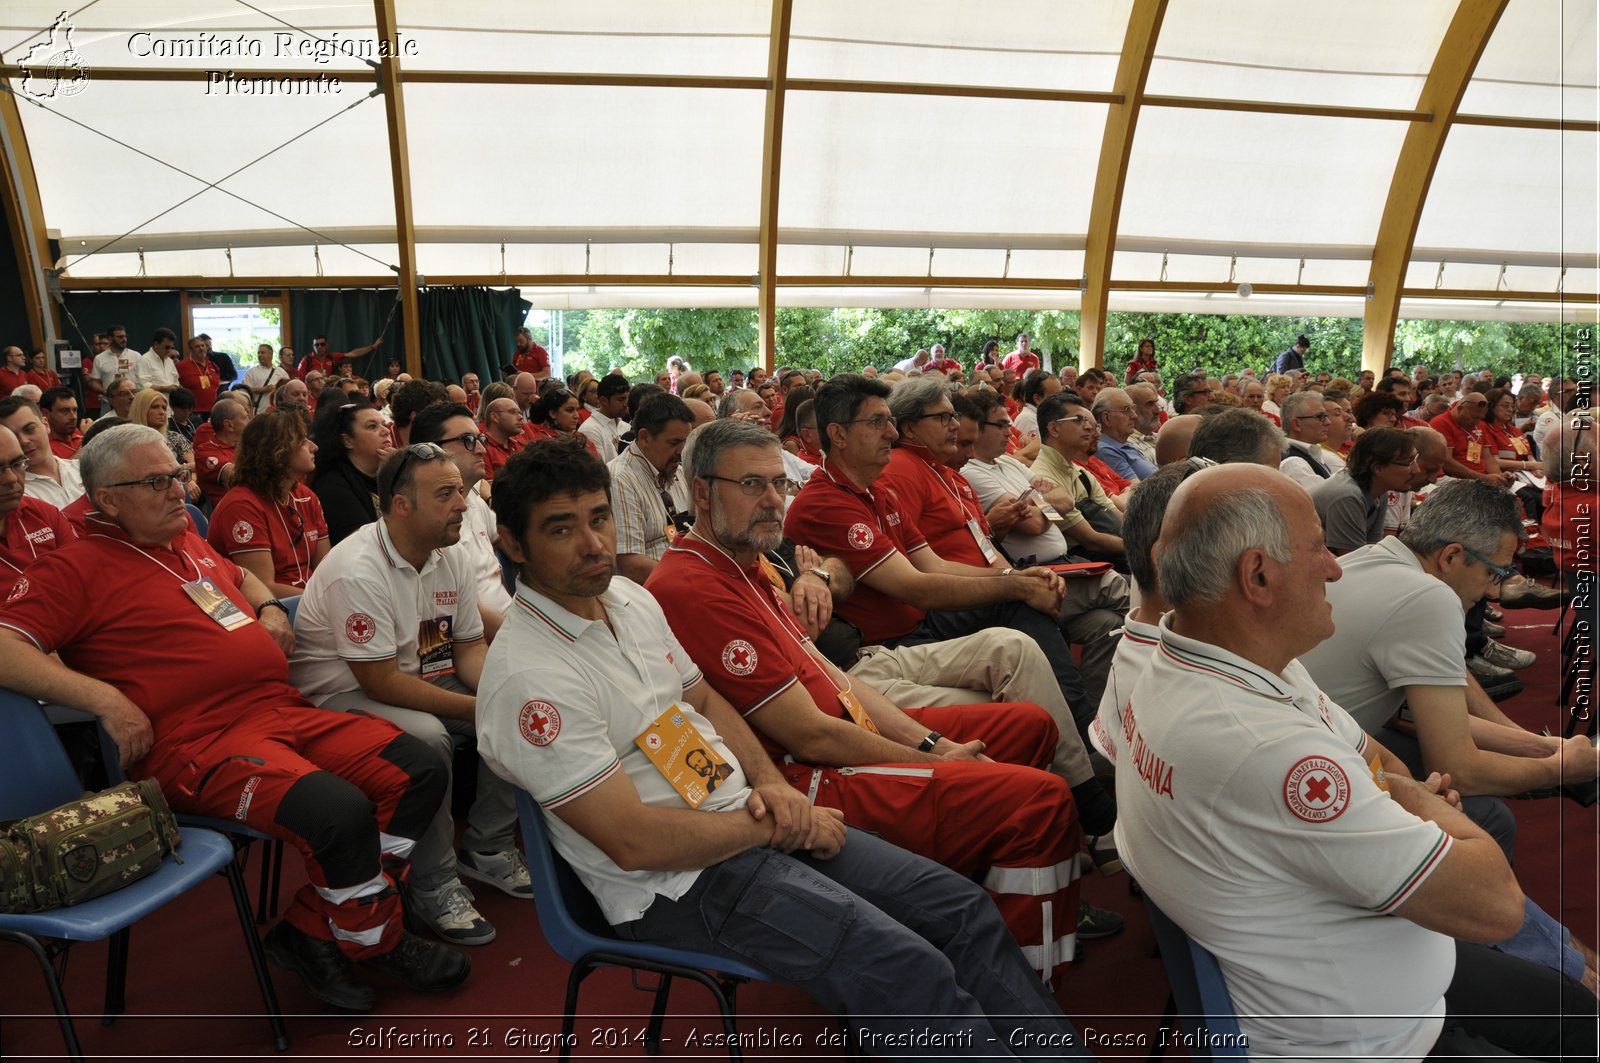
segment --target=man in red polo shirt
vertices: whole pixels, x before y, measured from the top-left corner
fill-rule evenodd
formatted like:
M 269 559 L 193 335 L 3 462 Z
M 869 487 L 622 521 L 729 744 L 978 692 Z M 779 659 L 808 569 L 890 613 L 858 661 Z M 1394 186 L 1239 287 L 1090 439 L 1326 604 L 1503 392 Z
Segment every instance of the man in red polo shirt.
M 1025 333 L 1020 333 L 1016 338 L 1016 348 L 1002 359 L 1001 365 L 1004 369 L 1011 370 L 1019 379 L 1025 377 L 1028 371 L 1042 367 L 1040 360 L 1029 348 L 1030 337 Z
M 29 585 L 23 573 L 38 558 L 76 539 L 66 521 L 55 507 L 36 499 L 25 497 L 25 479 L 28 465 L 20 444 L 11 429 L 0 424 L 0 602 L 4 602 L 14 593 L 26 593 Z
M 1451 450 L 1445 460 L 1444 475 L 1457 478 L 1486 480 L 1507 487 L 1513 478 L 1513 474 L 1501 471 L 1482 423 L 1488 411 L 1488 399 L 1481 393 L 1469 392 L 1449 409 L 1432 420 L 1428 426 L 1441 433 Z
M 82 442 L 78 403 L 75 394 L 70 388 L 59 386 L 48 389 L 42 393 L 39 404 L 49 430 L 49 444 L 56 457 L 66 459 L 75 458 Z
M 175 811 L 233 818 L 298 847 L 311 879 L 264 942 L 269 961 L 298 975 L 316 998 L 350 1011 L 371 1009 L 377 997 L 354 964 L 395 976 L 414 989 L 442 990 L 461 984 L 471 962 L 456 950 L 405 931 L 397 891 L 384 862 L 404 860 L 446 792 L 446 768 L 426 746 L 381 719 L 320 711 L 289 685 L 286 654 L 295 641 L 287 612 L 258 580 L 215 552 L 190 530 L 184 505 L 187 471 L 175 461 L 161 432 L 124 424 L 95 436 L 80 457 L 97 510 L 87 518 L 90 535 L 40 558 L 30 567 L 27 587 L 0 606 L 0 684 L 24 695 L 92 712 L 114 741 L 130 777 L 155 777 Z M 105 609 L 105 601 L 138 601 L 137 609 Z
M 209 361 L 207 341 L 198 336 L 190 339 L 187 346 L 188 356 L 177 363 L 178 376 L 180 385 L 194 394 L 196 402 L 194 413 L 197 419 L 208 418 L 215 403 L 220 383 L 220 378 L 214 365 Z
M 518 372 L 531 374 L 538 382 L 550 377 L 551 367 L 549 352 L 533 340 L 531 330 L 525 327 L 516 330 L 514 351 L 511 356 L 511 364 Z
M 1056 749 L 1056 726 L 1038 705 L 1016 703 L 901 710 L 866 684 L 853 681 L 818 652 L 760 565 L 763 554 L 781 542 L 784 467 L 776 438 L 756 424 L 728 419 L 698 429 L 686 458 L 696 520 L 693 530 L 677 538 L 646 584 L 704 676 L 749 722 L 790 783 L 824 806 L 840 808 L 847 820 L 962 873 L 979 874 L 1036 970 L 1047 980 L 1072 961 L 1077 891 L 1078 820 L 1066 782 L 1046 770 Z
M 331 352 L 327 336 L 318 334 L 314 337 L 312 351 L 301 359 L 295 370 L 295 375 L 300 379 L 304 380 L 307 374 L 313 370 L 321 372 L 325 377 L 333 373 L 337 365 L 345 360 L 363 357 L 381 348 L 383 341 L 381 336 L 367 345 L 356 348 L 349 352 Z
M 495 472 L 526 444 L 523 413 L 514 399 L 502 397 L 492 400 L 485 411 L 485 480 L 492 480 Z
M 209 421 L 211 431 L 203 441 L 198 433 L 194 451 L 196 472 L 203 492 L 215 506 L 226 492 L 230 484 L 234 460 L 242 433 L 250 418 L 248 403 L 236 398 L 224 397 L 215 403 Z

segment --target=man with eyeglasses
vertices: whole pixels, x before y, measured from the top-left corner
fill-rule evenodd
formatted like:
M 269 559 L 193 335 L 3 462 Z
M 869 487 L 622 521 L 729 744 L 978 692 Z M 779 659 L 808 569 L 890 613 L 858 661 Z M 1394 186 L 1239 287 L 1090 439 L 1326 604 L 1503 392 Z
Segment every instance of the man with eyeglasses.
M 683 400 L 672 394 L 656 394 L 642 401 L 632 422 L 633 439 L 621 454 L 609 461 L 616 525 L 618 570 L 620 574 L 642 585 L 666 551 L 671 539 L 687 531 L 693 520 L 687 486 L 680 468 L 684 446 L 696 417 Z
M 394 878 L 435 806 L 448 794 L 444 765 L 422 744 L 381 719 L 320 711 L 290 685 L 285 658 L 296 640 L 286 611 L 259 580 L 216 552 L 190 528 L 184 504 L 188 470 L 176 462 L 162 433 L 141 425 L 118 425 L 98 434 L 85 445 L 81 459 L 96 509 L 85 518 L 89 535 L 32 563 L 23 589 L 0 607 L 0 683 L 22 694 L 91 712 L 112 740 L 130 778 L 155 777 L 175 811 L 237 820 L 300 849 L 309 879 L 264 942 L 268 961 L 299 976 L 311 996 L 345 1010 L 368 1010 L 378 996 L 356 966 L 398 978 L 415 990 L 440 991 L 459 984 L 471 969 L 466 956 L 406 933 Z M 106 609 L 106 601 L 137 602 L 137 608 Z
M 1066 782 L 1044 771 L 1054 758 L 1058 731 L 1044 710 L 1034 704 L 965 705 L 903 710 L 823 657 L 791 610 L 790 595 L 769 581 L 766 555 L 782 544 L 782 502 L 788 485 L 777 439 L 757 424 L 725 419 L 693 433 L 684 462 L 696 511 L 696 527 L 673 543 L 646 583 L 681 642 L 714 689 L 751 723 L 789 783 L 825 807 L 841 809 L 847 821 L 965 874 L 980 872 L 1041 978 L 1048 979 L 1073 959 L 1072 932 L 1062 916 L 1077 909 L 1077 822 Z M 1053 916 L 1064 935 L 1045 937 Z
M 180 387 L 178 361 L 181 355 L 177 345 L 177 336 L 171 329 L 159 328 L 154 331 L 151 349 L 139 357 L 134 370 L 135 382 L 138 389 L 153 389 L 168 395 Z
M 38 406 L 31 400 L 17 396 L 0 399 L 0 422 L 13 432 L 20 444 L 27 463 L 26 479 L 28 495 L 64 510 L 85 493 L 77 460 L 57 457 L 51 448 L 49 432 Z
M 1432 419 L 1428 426 L 1441 433 L 1451 448 L 1445 462 L 1445 474 L 1450 477 L 1483 481 L 1506 488 L 1514 477 L 1510 472 L 1502 472 L 1482 423 L 1488 413 L 1488 400 L 1484 394 L 1469 391 L 1448 410 Z
M 468 505 L 459 542 L 450 549 L 466 557 L 477 579 L 479 609 L 484 625 L 486 642 L 491 643 L 512 601 L 503 584 L 500 563 L 494 552 L 495 526 L 493 514 L 479 487 L 486 479 L 487 438 L 473 421 L 470 408 L 464 405 L 441 404 L 427 408 L 414 418 L 411 437 L 414 442 L 436 443 L 448 453 L 461 475 Z
M 1102 433 L 1097 455 L 1119 476 L 1134 483 L 1144 480 L 1155 473 L 1157 467 L 1144 452 L 1130 441 L 1139 423 L 1139 411 L 1130 392 L 1119 388 L 1105 388 L 1095 396 L 1091 410 L 1099 422 Z
M 336 366 L 347 359 L 355 359 L 363 357 L 381 348 L 383 343 L 381 336 L 364 346 L 356 348 L 349 352 L 331 352 L 327 336 L 319 334 L 313 337 L 313 351 L 301 359 L 295 370 L 295 375 L 303 381 L 311 371 L 320 372 L 325 377 L 334 372 Z
M 1416 439 L 1408 431 L 1384 426 L 1376 426 L 1367 430 L 1352 449 L 1346 466 L 1309 490 L 1324 528 L 1327 548 L 1337 557 L 1382 540 L 1389 492 L 1404 490 L 1417 467 Z
M 1061 531 L 1084 553 L 1093 558 L 1109 560 L 1125 566 L 1123 545 L 1119 535 L 1121 520 L 1119 510 L 1101 485 L 1078 463 L 1088 452 L 1096 431 L 1092 414 L 1067 393 L 1052 396 L 1040 404 L 1038 416 L 1043 444 L 1031 470 L 1033 484 L 1062 516 Z
M 1319 393 L 1303 391 L 1293 393 L 1285 398 L 1282 404 L 1281 421 L 1287 440 L 1279 469 L 1311 493 L 1332 475 L 1322 457 L 1321 444 L 1329 434 L 1330 419 Z
M 1568 412 L 1578 406 L 1580 401 L 1580 388 L 1574 379 L 1558 376 L 1551 379 L 1548 384 L 1549 407 L 1538 414 L 1530 434 L 1543 454 L 1545 447 L 1545 442 L 1550 433 L 1562 425 Z
M 41 556 L 71 542 L 76 538 L 59 509 L 45 502 L 25 496 L 27 460 L 15 435 L 10 429 L 0 425 L 0 602 L 5 601 L 24 578 L 24 570 Z

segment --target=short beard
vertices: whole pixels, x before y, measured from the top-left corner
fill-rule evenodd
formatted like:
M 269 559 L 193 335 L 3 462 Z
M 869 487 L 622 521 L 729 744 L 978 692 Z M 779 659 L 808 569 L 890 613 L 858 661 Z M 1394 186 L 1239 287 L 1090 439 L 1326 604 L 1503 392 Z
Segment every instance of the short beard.
M 781 526 L 783 515 L 782 509 L 761 509 L 752 514 L 751 521 L 742 529 L 736 530 L 729 525 L 720 505 L 714 501 L 710 513 L 712 531 L 720 543 L 731 552 L 739 552 L 750 548 L 760 555 L 775 550 L 780 546 L 783 538 Z M 774 520 L 780 524 L 779 530 L 771 534 L 759 534 L 751 530 L 756 523 L 764 520 Z

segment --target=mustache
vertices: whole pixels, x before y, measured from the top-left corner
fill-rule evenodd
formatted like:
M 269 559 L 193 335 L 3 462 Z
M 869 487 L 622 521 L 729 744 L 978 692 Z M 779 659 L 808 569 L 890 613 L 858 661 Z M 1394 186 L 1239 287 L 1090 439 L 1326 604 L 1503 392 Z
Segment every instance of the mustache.
M 781 523 L 784 519 L 783 509 L 775 508 L 758 510 L 751 516 L 750 526 L 763 522 L 777 522 Z

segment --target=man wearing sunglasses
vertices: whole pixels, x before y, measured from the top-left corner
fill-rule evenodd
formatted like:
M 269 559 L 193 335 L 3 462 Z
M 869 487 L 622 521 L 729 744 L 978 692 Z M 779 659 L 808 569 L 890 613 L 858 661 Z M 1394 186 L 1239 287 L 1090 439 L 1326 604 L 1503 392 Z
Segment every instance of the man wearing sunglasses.
M 440 444 L 419 441 L 393 453 L 378 468 L 379 519 L 342 540 L 308 581 L 295 624 L 300 640 L 291 660 L 291 676 L 306 696 L 324 708 L 372 713 L 421 738 L 448 762 L 453 761 L 453 735 L 472 736 L 476 707 L 475 693 L 486 649 L 475 574 L 467 558 L 452 548 L 459 542 L 469 504 L 458 465 Z M 510 789 L 487 770 L 480 770 L 458 867 L 448 788 L 412 857 L 411 911 L 445 940 L 464 946 L 494 941 L 496 930 L 478 911 L 459 876 L 464 873 L 521 899 L 533 896 L 528 872 L 514 846 L 515 808 Z

